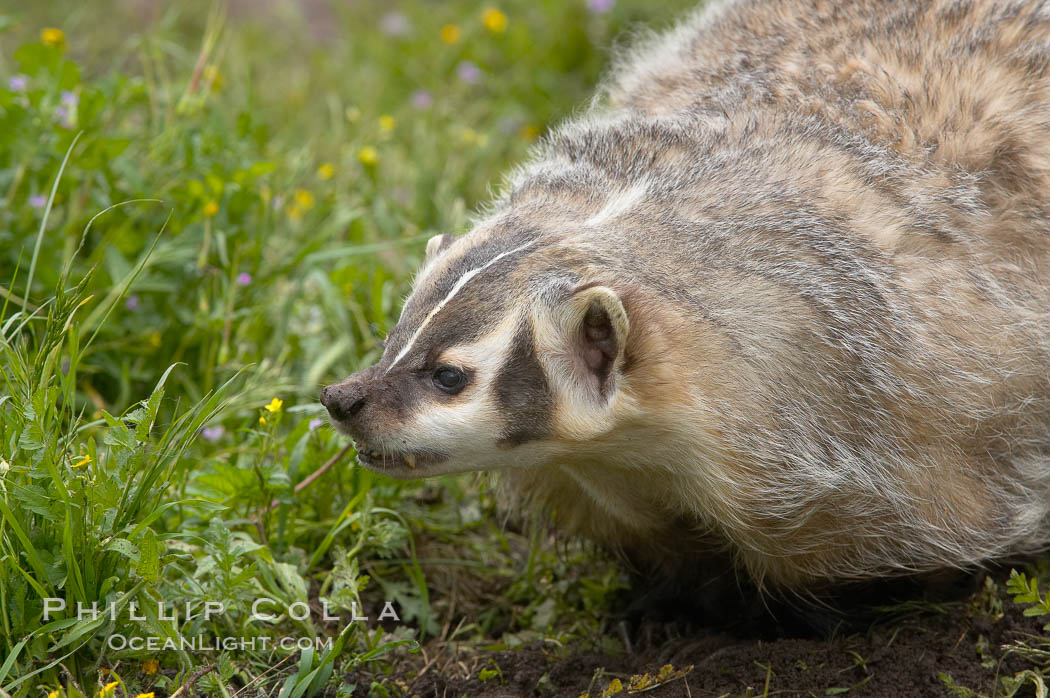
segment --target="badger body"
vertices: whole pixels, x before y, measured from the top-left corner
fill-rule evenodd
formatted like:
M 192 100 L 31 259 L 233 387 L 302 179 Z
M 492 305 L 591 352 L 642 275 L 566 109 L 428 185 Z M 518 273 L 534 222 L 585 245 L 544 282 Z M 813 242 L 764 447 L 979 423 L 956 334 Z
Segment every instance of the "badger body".
M 362 464 L 403 479 L 470 470 L 497 470 L 501 485 L 523 510 L 548 510 L 560 526 L 669 570 L 726 550 L 758 582 L 786 588 L 974 565 L 993 558 L 1047 547 L 1050 504 L 1050 2 L 999 0 L 788 0 L 764 2 L 742 0 L 701 8 L 666 35 L 654 37 L 621 57 L 591 109 L 549 134 L 467 235 L 435 237 L 380 363 L 325 389 L 321 397 L 336 424 L 355 439 Z

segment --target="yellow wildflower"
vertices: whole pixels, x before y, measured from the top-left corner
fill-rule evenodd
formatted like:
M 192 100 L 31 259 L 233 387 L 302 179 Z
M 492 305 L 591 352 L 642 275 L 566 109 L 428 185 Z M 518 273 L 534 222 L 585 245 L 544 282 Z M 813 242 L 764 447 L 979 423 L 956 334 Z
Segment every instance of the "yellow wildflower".
M 497 33 L 502 33 L 506 31 L 508 24 L 508 16 L 498 9 L 494 8 L 488 8 L 482 14 L 482 21 L 484 25 L 490 32 Z
M 262 416 L 260 416 L 258 422 L 261 425 L 265 425 L 267 424 L 267 420 Z
M 297 205 L 304 210 L 308 210 L 312 208 L 315 202 L 315 198 L 312 193 L 305 189 L 299 188 L 301 189 L 296 189 L 293 195 L 294 201 L 294 205 Z
M 154 659 L 146 660 L 142 665 L 142 670 L 144 674 L 151 675 L 156 674 L 159 669 L 159 664 L 158 660 Z
M 379 156 L 377 150 L 371 146 L 365 146 L 358 152 L 358 158 L 361 163 L 367 166 L 375 166 L 378 162 L 378 158 Z
M 41 41 L 46 45 L 51 46 L 62 46 L 65 42 L 65 37 L 64 32 L 60 29 L 52 27 L 43 28 L 40 34 Z
M 317 169 L 317 175 L 323 180 L 329 180 L 335 175 L 335 167 L 330 163 L 324 163 Z
M 460 40 L 462 33 L 459 27 L 453 24 L 447 24 L 442 27 L 440 31 L 441 40 L 445 43 L 450 45 L 456 43 Z
M 138 694 L 133 698 L 155 698 L 155 693 L 153 692 L 149 692 L 147 693 L 142 693 Z
M 203 78 L 206 85 L 210 86 L 211 90 L 216 91 L 221 90 L 225 84 L 225 80 L 223 75 L 220 71 L 217 66 L 209 65 L 205 67 L 203 74 Z
M 215 200 L 211 200 L 203 207 L 203 212 L 206 217 L 214 217 L 218 213 L 219 209 L 219 205 Z
M 393 131 L 396 125 L 396 121 L 393 116 L 386 114 L 379 117 L 378 122 L 379 127 L 382 132 L 389 132 Z
M 307 190 L 300 188 L 293 193 L 293 201 L 288 211 L 289 218 L 297 221 L 301 219 L 305 213 L 311 209 L 314 205 L 315 199 L 312 193 Z
M 47 698 L 61 698 L 61 691 L 60 689 L 56 689 L 56 690 L 49 692 Z
M 114 695 L 115 689 L 120 683 L 120 681 L 114 681 L 105 685 L 99 692 L 99 698 L 108 698 Z
M 91 457 L 89 454 L 85 454 L 76 462 L 71 465 L 71 467 L 76 468 L 82 467 L 87 465 L 91 463 Z
M 275 413 L 280 411 L 284 401 L 276 397 L 274 397 L 264 408 L 271 413 Z

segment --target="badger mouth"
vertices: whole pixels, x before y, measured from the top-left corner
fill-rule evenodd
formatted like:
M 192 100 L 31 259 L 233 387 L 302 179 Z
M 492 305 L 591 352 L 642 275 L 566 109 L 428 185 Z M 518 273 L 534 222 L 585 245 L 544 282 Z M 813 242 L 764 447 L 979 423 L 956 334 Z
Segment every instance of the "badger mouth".
M 379 472 L 398 472 L 409 474 L 418 469 L 423 470 L 429 465 L 444 461 L 446 457 L 432 452 L 414 451 L 393 451 L 366 443 L 355 441 L 356 452 L 358 461 L 367 468 Z

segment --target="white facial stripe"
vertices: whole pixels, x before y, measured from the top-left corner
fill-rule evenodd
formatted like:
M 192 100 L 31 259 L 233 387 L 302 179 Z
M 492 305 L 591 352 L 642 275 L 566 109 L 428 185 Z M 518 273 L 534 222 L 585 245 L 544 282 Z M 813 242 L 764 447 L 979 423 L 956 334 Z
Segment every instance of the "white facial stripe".
M 514 249 L 500 253 L 481 266 L 470 270 L 463 274 L 450 291 L 448 295 L 432 309 L 388 368 L 384 374 L 389 372 L 410 350 L 424 329 L 434 316 L 451 301 L 467 282 L 504 257 L 516 253 L 529 247 L 536 243 L 535 239 Z
M 591 227 L 600 225 L 607 221 L 615 218 L 633 208 L 648 192 L 648 182 L 643 180 L 630 188 L 616 193 L 608 200 L 600 211 L 586 221 L 585 225 Z

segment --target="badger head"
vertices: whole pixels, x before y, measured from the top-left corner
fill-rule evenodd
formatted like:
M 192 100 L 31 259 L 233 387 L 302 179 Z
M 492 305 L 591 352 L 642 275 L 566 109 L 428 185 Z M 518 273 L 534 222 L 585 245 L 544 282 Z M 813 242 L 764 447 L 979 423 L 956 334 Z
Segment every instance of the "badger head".
M 455 472 L 529 466 L 546 462 L 612 430 L 632 404 L 624 388 L 624 367 L 631 324 L 620 292 L 593 270 L 580 274 L 581 265 L 572 263 L 570 250 L 558 249 L 534 233 L 477 230 L 454 240 L 448 235 L 437 236 L 428 243 L 426 260 L 396 326 L 389 332 L 380 362 L 322 390 L 321 399 L 337 429 L 354 438 L 360 463 L 369 468 L 396 478 L 413 478 Z

